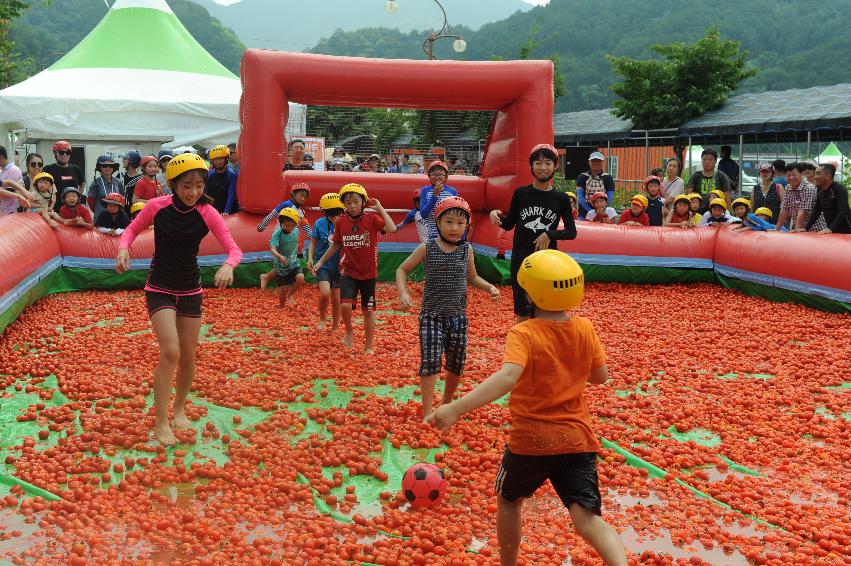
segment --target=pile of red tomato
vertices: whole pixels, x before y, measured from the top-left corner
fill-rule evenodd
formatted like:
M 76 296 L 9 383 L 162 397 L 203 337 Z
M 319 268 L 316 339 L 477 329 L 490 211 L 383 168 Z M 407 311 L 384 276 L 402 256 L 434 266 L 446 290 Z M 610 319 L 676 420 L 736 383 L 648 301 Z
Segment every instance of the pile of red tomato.
M 152 441 L 151 375 L 158 356 L 140 292 L 90 292 L 49 296 L 29 308 L 0 340 L 0 403 L 17 395 L 31 395 L 33 403 L 11 419 L 32 432 L 0 447 L 6 474 L 60 496 L 56 502 L 32 496 L 17 486 L 0 498 L 0 558 L 23 564 L 48 558 L 78 565 L 116 560 L 213 564 L 258 562 L 277 564 L 496 564 L 494 481 L 506 439 L 508 408 L 503 404 L 488 405 L 463 419 L 444 437 L 420 423 L 417 383 L 418 357 L 417 313 L 398 313 L 392 286 L 380 285 L 375 356 L 362 357 L 362 327 L 356 327 L 354 350 L 343 349 L 339 334 L 315 331 L 317 291 L 310 286 L 298 292 L 296 306 L 280 309 L 273 294 L 256 290 L 208 291 L 190 417 L 198 427 L 177 432 L 183 444 L 166 451 Z M 748 562 L 756 564 L 851 564 L 851 388 L 851 317 L 749 297 L 715 286 L 650 286 L 591 284 L 579 313 L 592 319 L 606 349 L 611 379 L 605 386 L 588 386 L 587 395 L 597 433 L 622 451 L 603 450 L 598 466 L 605 518 L 624 534 L 633 564 Z M 524 564 L 598 564 L 594 551 L 572 530 L 568 516 L 549 486 L 524 505 Z M 461 389 L 467 391 L 500 366 L 504 336 L 513 319 L 509 292 L 497 303 L 471 290 L 468 363 Z M 449 480 L 445 499 L 433 509 L 414 511 L 406 506 L 391 459 L 398 449 L 433 457 Z

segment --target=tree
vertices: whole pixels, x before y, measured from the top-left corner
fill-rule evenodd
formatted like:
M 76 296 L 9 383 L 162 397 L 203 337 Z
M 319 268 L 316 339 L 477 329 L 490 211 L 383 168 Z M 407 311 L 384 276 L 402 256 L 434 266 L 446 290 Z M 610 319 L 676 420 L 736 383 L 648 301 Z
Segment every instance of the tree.
M 742 81 L 757 74 L 757 69 L 746 66 L 747 51 L 739 52 L 740 42 L 721 40 L 718 28 L 713 26 L 708 29 L 703 38 L 693 44 L 677 43 L 651 46 L 651 50 L 661 55 L 662 59 L 643 60 L 607 55 L 615 71 L 623 77 L 622 81 L 612 85 L 611 90 L 620 97 L 614 103 L 613 114 L 631 120 L 637 129 L 658 129 L 673 128 L 708 111 L 721 107 Z
M 365 121 L 367 125 L 367 131 L 371 133 L 374 137 L 374 148 L 379 153 L 388 153 L 390 144 L 406 132 L 409 119 L 411 119 L 413 111 L 404 109 L 371 108 L 366 111 Z
M 29 8 L 29 4 L 18 0 L 3 0 L 0 3 L 0 88 L 4 88 L 15 82 L 18 74 L 17 70 L 19 58 L 13 54 L 15 43 L 9 37 L 9 28 L 12 21 L 22 15 Z

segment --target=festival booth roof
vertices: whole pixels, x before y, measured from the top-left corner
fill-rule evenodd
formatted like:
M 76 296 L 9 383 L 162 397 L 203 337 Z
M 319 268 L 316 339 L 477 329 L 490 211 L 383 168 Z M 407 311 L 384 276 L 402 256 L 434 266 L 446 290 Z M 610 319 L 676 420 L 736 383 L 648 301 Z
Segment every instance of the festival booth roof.
M 237 138 L 240 130 L 238 107 L 242 90 L 240 80 L 207 52 L 184 27 L 164 0 L 117 0 L 98 25 L 76 46 L 52 66 L 27 80 L 0 91 L 0 123 L 11 129 L 27 129 L 27 139 L 53 139 L 172 140 L 166 147 L 195 144 L 209 145 Z M 292 104 L 286 134 L 304 134 L 306 114 L 302 105 Z
M 809 131 L 815 139 L 839 140 L 851 136 L 851 83 L 835 85 L 738 95 L 730 98 L 723 107 L 688 121 L 676 129 L 648 133 L 649 145 L 670 145 L 674 138 L 692 138 L 693 142 L 708 143 L 737 143 L 741 134 L 747 143 L 757 142 L 768 143 L 773 142 L 806 141 Z M 631 122 L 612 115 L 610 109 L 558 114 L 554 118 L 555 140 L 562 145 L 582 144 L 603 146 L 608 142 L 618 141 L 618 145 L 645 144 L 645 133 L 633 131 Z

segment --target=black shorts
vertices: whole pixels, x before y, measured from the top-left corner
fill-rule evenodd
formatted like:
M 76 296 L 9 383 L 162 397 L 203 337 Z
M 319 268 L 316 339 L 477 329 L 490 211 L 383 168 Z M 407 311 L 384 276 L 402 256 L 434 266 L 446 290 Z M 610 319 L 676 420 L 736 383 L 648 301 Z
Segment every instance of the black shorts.
M 176 311 L 177 316 L 200 318 L 202 314 L 202 293 L 187 295 L 175 295 L 166 293 L 150 291 L 146 291 L 146 301 L 149 317 L 158 311 L 164 309 L 172 309 Z
M 439 374 L 445 351 L 445 369 L 449 372 L 459 375 L 463 373 L 466 357 L 466 350 L 468 339 L 468 321 L 466 315 L 446 316 L 433 316 L 421 314 L 419 322 L 421 361 L 419 372 L 420 377 Z
M 330 283 L 331 288 L 341 288 L 342 277 L 339 271 L 326 269 L 327 268 L 323 267 L 316 272 L 316 277 L 319 282 L 325 281 Z
M 500 468 L 497 475 L 495 488 L 498 495 L 509 501 L 531 496 L 548 478 L 565 506 L 576 503 L 601 516 L 601 500 L 598 484 L 596 453 L 590 452 L 539 456 L 535 455 L 517 455 L 506 448 Z
M 527 298 L 525 290 L 521 287 L 517 281 L 517 274 L 523 259 L 529 254 L 516 258 L 512 254 L 511 267 L 511 279 L 514 310 L 514 314 L 518 316 L 529 317 L 533 314 L 533 310 Z
M 359 279 L 354 279 L 348 276 L 342 276 L 341 283 L 341 303 L 346 304 L 356 304 L 358 293 L 360 293 L 361 299 L 361 305 L 364 310 L 375 310 L 375 298 L 376 278 L 363 280 Z
M 297 275 L 303 274 L 301 268 L 297 268 L 288 272 L 285 274 L 281 274 L 276 272 L 276 282 L 279 287 L 284 286 L 290 286 L 295 284 L 296 279 Z

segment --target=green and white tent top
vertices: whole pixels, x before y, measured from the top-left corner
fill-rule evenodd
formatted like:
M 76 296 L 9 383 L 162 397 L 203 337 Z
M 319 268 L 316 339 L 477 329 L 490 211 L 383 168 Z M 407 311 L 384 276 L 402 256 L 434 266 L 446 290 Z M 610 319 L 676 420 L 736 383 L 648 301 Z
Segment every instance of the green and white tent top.
M 829 163 L 835 165 L 838 172 L 843 172 L 848 159 L 835 144 L 832 142 L 825 147 L 825 148 L 818 157 L 818 161 L 820 164 Z
M 117 0 L 97 26 L 76 46 L 52 66 L 27 80 L 0 91 L 0 123 L 11 129 L 27 129 L 29 138 L 125 139 L 130 140 L 172 139 L 165 147 L 194 144 L 210 145 L 236 140 L 239 132 L 238 108 L 241 92 L 240 80 L 208 53 L 187 31 L 164 0 Z M 303 135 L 306 115 L 304 105 L 291 104 L 287 135 Z

